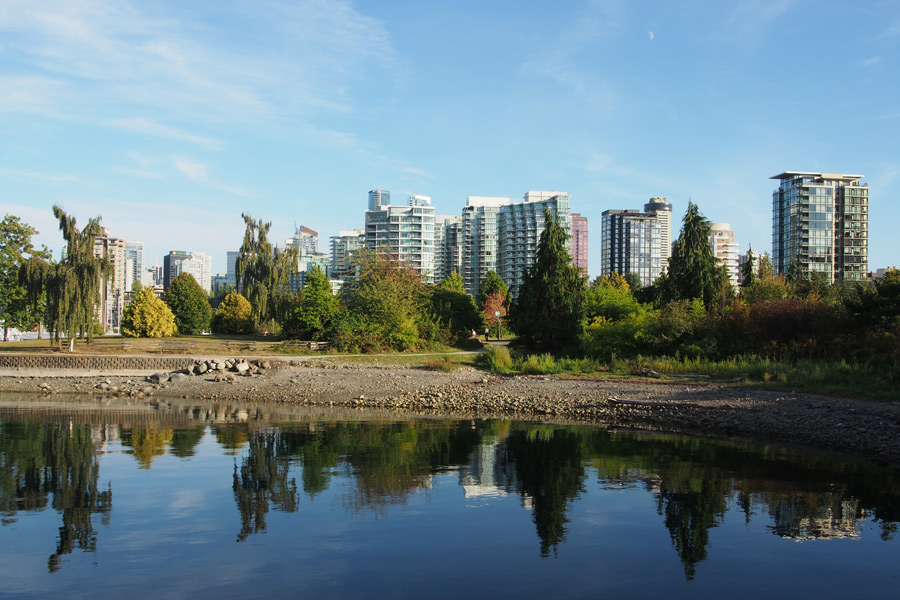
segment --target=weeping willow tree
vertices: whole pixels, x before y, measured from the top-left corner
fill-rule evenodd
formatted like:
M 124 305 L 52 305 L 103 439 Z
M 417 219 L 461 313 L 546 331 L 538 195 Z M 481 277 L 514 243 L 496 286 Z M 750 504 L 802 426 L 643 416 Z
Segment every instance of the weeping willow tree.
M 60 206 L 53 206 L 53 214 L 57 219 L 66 244 L 66 254 L 58 263 L 50 263 L 36 258 L 23 264 L 20 275 L 32 302 L 38 302 L 43 294 L 45 301 L 45 325 L 57 343 L 63 334 L 69 338 L 71 352 L 76 336 L 91 341 L 93 335 L 93 326 L 96 322 L 96 312 L 106 281 L 113 276 L 113 266 L 107 256 L 97 257 L 94 253 L 95 238 L 101 234 L 100 217 L 91 219 L 82 230 L 78 230 L 75 217 L 70 217 Z
M 285 298 L 289 296 L 287 289 L 290 275 L 296 268 L 299 249 L 292 245 L 287 251 L 276 254 L 273 246 L 268 240 L 268 233 L 272 222 L 255 221 L 251 215 L 241 214 L 246 226 L 244 238 L 235 265 L 235 272 L 239 292 L 250 302 L 252 309 L 251 314 L 255 329 L 259 329 L 261 324 L 273 321 L 279 316 Z
M 38 339 L 42 339 L 43 323 L 46 319 L 46 306 L 45 283 L 49 274 L 53 267 L 53 263 L 49 261 L 51 255 L 47 253 L 43 256 L 33 255 L 23 262 L 19 270 L 19 281 L 25 292 L 25 301 L 34 314 L 41 316 L 38 324 Z

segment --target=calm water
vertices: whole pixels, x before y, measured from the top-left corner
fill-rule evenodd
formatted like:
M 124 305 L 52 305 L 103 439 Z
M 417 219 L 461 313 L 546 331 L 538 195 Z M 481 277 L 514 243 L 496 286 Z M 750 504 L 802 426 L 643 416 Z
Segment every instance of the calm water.
M 900 476 L 897 471 L 834 456 L 796 452 L 770 446 L 712 442 L 679 436 L 613 432 L 591 427 L 565 427 L 510 421 L 463 420 L 366 420 L 353 413 L 297 411 L 268 407 L 183 404 L 160 406 L 97 402 L 15 403 L 0 399 L 0 596 L 215 598 L 277 597 L 346 598 L 572 597 L 632 598 L 891 597 L 900 586 Z

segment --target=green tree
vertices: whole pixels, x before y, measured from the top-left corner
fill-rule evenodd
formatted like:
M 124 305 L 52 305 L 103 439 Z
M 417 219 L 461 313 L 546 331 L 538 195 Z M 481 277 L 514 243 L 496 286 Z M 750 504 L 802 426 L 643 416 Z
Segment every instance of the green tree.
M 30 259 L 37 260 L 49 259 L 50 255 L 46 248 L 39 250 L 34 248 L 31 239 L 37 232 L 34 228 L 23 222 L 18 217 L 7 214 L 0 223 L 0 319 L 3 325 L 3 341 L 7 341 L 9 328 L 29 329 L 42 318 L 42 312 L 37 302 L 29 302 L 29 293 L 24 281 L 20 280 L 20 271 Z
M 741 266 L 740 281 L 741 288 L 752 286 L 757 277 L 756 270 L 756 259 L 751 247 L 748 249 L 747 258 L 743 265 Z
M 53 206 L 53 214 L 58 220 L 66 245 L 66 254 L 58 263 L 38 265 L 33 260 L 20 272 L 32 297 L 37 296 L 39 291 L 46 294 L 45 322 L 58 342 L 62 333 L 69 338 L 71 352 L 76 337 L 92 339 L 97 307 L 106 281 L 114 276 L 112 262 L 105 256 L 97 257 L 94 253 L 94 240 L 101 232 L 100 217 L 90 220 L 82 230 L 78 230 L 75 217 L 70 217 L 60 206 Z
M 476 302 L 479 308 L 484 309 L 487 298 L 499 291 L 504 297 L 508 297 L 509 293 L 507 286 L 499 275 L 492 270 L 487 272 L 485 276 L 481 281 L 479 285 L 476 297 Z
M 274 248 L 267 238 L 272 222 L 254 221 L 251 215 L 241 214 L 246 226 L 244 238 L 235 265 L 235 271 L 239 290 L 251 304 L 253 326 L 258 329 L 263 324 L 272 321 L 281 316 L 279 309 L 288 306 L 290 294 L 286 291 L 290 275 L 295 270 L 298 256 L 298 248 L 293 246 L 283 252 L 276 254 Z
M 545 209 L 545 228 L 541 235 L 534 263 L 526 272 L 511 311 L 511 327 L 527 346 L 542 346 L 551 349 L 557 349 L 576 343 L 581 331 L 581 320 L 586 286 L 578 268 L 574 266 L 566 246 L 568 235 L 549 209 Z
M 478 309 L 472 296 L 464 291 L 462 279 L 455 271 L 431 290 L 431 310 L 440 326 L 449 331 L 452 336 L 461 337 L 468 337 L 472 330 L 480 331 L 484 325 L 484 321 Z
M 174 336 L 177 330 L 173 313 L 167 305 L 154 294 L 152 287 L 144 287 L 134 295 L 128 306 L 124 309 L 121 322 L 121 333 L 127 337 L 144 337 L 157 338 Z
M 599 277 L 592 282 L 588 288 L 585 301 L 585 318 L 589 322 L 598 317 L 615 321 L 637 312 L 639 308 L 639 303 L 635 298 L 626 279 L 617 273 Z
M 332 293 L 331 286 L 326 275 L 316 266 L 308 275 L 306 283 L 301 291 L 296 297 L 296 301 L 287 318 L 284 329 L 286 337 L 309 339 L 320 339 L 338 311 L 339 305 L 337 297 Z
M 247 334 L 253 332 L 252 308 L 248 300 L 237 292 L 230 292 L 222 301 L 217 308 L 212 320 L 212 329 L 215 333 L 236 334 Z
M 370 349 L 384 348 L 403 350 L 415 347 L 421 340 L 419 334 L 419 323 L 424 320 L 423 307 L 427 305 L 428 294 L 419 274 L 407 264 L 385 253 L 360 252 L 354 260 L 358 274 L 356 280 L 341 291 L 346 310 L 340 312 L 331 329 L 329 338 L 339 349 Z
M 211 304 L 214 309 L 218 307 L 222 300 L 230 293 L 237 291 L 236 286 L 229 283 L 224 283 L 217 288 L 213 297 L 211 300 Z
M 846 302 L 849 312 L 857 322 L 865 326 L 888 327 L 897 327 L 900 323 L 900 270 L 895 267 L 885 271 L 884 276 L 869 285 L 857 284 L 857 294 Z
M 458 272 L 454 270 L 451 274 L 444 278 L 439 284 L 443 289 L 460 292 L 465 292 L 464 284 L 462 278 Z
M 701 299 L 706 307 L 711 307 L 722 295 L 723 290 L 729 285 L 727 271 L 718 265 L 709 241 L 711 229 L 710 223 L 700 212 L 696 204 L 689 201 L 688 207 L 683 219 L 683 225 L 679 236 L 673 245 L 667 272 L 661 279 L 661 299 L 665 303 L 677 300 Z
M 791 292 L 790 287 L 783 276 L 775 274 L 774 266 L 767 253 L 758 256 L 756 263 L 756 274 L 750 283 L 741 286 L 741 299 L 751 304 L 766 301 L 787 299 Z
M 179 335 L 196 335 L 207 329 L 211 319 L 212 312 L 207 294 L 190 273 L 182 273 L 172 280 L 168 289 L 165 294 L 165 302 L 172 311 Z

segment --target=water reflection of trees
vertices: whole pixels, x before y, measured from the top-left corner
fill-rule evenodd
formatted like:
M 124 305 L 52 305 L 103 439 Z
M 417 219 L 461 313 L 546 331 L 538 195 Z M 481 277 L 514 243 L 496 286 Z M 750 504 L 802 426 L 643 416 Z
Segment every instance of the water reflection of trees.
M 297 511 L 300 489 L 312 500 L 326 489 L 337 472 L 352 479 L 355 487 L 338 501 L 347 511 L 383 514 L 389 506 L 404 503 L 411 494 L 430 486 L 433 473 L 457 465 L 467 465 L 460 478 L 477 487 L 487 481 L 499 490 L 521 494 L 524 505 L 531 509 L 542 556 L 548 556 L 565 542 L 571 505 L 583 491 L 588 467 L 592 467 L 606 490 L 641 485 L 655 496 L 660 516 L 689 580 L 695 577 L 697 566 L 707 558 L 711 530 L 721 524 L 730 505 L 749 522 L 753 516 L 772 520 L 771 531 L 780 536 L 804 539 L 854 535 L 862 519 L 872 516 L 881 523 L 883 539 L 893 535 L 900 512 L 897 477 L 891 471 L 871 472 L 854 461 L 777 449 L 746 444 L 713 442 L 677 436 L 652 436 L 612 433 L 592 427 L 570 427 L 491 421 L 421 421 L 385 422 L 358 421 L 294 424 L 254 431 L 247 430 L 248 450 L 235 472 L 235 495 L 242 517 L 241 538 L 264 529 L 267 510 Z M 293 468 L 299 469 L 300 487 L 296 482 Z
M 517 482 L 518 492 L 531 501 L 533 518 L 540 541 L 541 555 L 547 557 L 552 549 L 556 551 L 557 545 L 565 541 L 568 504 L 582 492 L 585 473 L 582 441 L 573 430 L 549 427 L 533 427 L 512 431 L 506 439 L 503 460 L 514 467 Z
M 112 506 L 111 485 L 104 491 L 98 487 L 99 466 L 89 426 L 64 423 L 29 423 L 0 421 L 0 508 L 4 525 L 15 520 L 15 515 L 20 511 L 42 510 L 52 496 L 52 508 L 61 512 L 62 520 L 55 551 L 48 559 L 48 568 L 52 573 L 60 568 L 62 556 L 72 553 L 76 548 L 89 552 L 96 551 L 97 538 L 93 526 L 93 515 L 98 514 L 107 519 Z
M 287 425 L 274 429 L 257 430 L 249 434 L 247 453 L 235 470 L 234 491 L 242 520 L 240 540 L 266 529 L 265 517 L 269 509 L 290 512 L 296 511 L 299 503 L 299 493 L 295 478 L 290 475 L 292 465 L 301 467 L 302 491 L 311 499 L 326 490 L 334 474 L 342 472 L 353 479 L 355 487 L 338 501 L 348 511 L 384 514 L 389 506 L 405 503 L 411 494 L 430 485 L 430 479 L 436 470 L 452 465 L 464 464 L 481 437 L 469 422 L 375 422 L 360 421 Z
M 857 536 L 862 520 L 871 516 L 881 525 L 883 539 L 888 539 L 894 534 L 900 515 L 900 479 L 895 471 L 835 456 L 796 452 L 774 447 L 747 444 L 719 442 L 674 436 L 611 435 L 605 432 L 597 431 L 590 434 L 591 455 L 603 457 L 594 461 L 601 480 L 623 478 L 626 472 L 635 480 L 641 480 L 657 499 L 658 509 L 685 570 L 686 579 L 693 579 L 698 564 L 706 559 L 710 530 L 721 523 L 730 503 L 744 513 L 747 524 L 755 513 L 772 519 L 771 531 L 778 536 L 795 539 L 822 539 Z
M 570 508 L 583 491 L 589 473 L 596 475 L 602 494 L 623 488 L 643 488 L 654 496 L 661 521 L 690 580 L 708 555 L 711 530 L 721 524 L 728 509 L 748 522 L 761 518 L 774 535 L 796 539 L 822 539 L 859 536 L 863 520 L 871 519 L 880 525 L 883 540 L 894 537 L 900 517 L 900 482 L 894 470 L 829 456 L 794 452 L 779 447 L 698 440 L 678 436 L 613 433 L 596 428 L 480 420 L 378 421 L 330 419 L 273 424 L 252 418 L 210 422 L 210 412 L 200 410 L 184 422 L 143 420 L 111 427 L 133 454 L 140 468 L 150 468 L 154 460 L 167 452 L 178 457 L 192 457 L 209 424 L 215 440 L 227 454 L 234 455 L 233 494 L 241 515 L 240 541 L 265 529 L 268 511 L 296 512 L 305 498 L 314 502 L 339 475 L 352 483 L 335 501 L 348 512 L 382 515 L 430 486 L 436 473 L 457 472 L 468 493 L 519 494 L 532 515 L 542 556 L 554 555 L 571 529 Z M 5 523 L 15 519 L 18 511 L 40 510 L 50 505 L 61 511 L 62 525 L 49 568 L 59 568 L 60 557 L 76 549 L 93 550 L 97 544 L 91 516 L 109 514 L 112 492 L 97 489 L 97 463 L 88 426 L 0 421 L 0 507 Z

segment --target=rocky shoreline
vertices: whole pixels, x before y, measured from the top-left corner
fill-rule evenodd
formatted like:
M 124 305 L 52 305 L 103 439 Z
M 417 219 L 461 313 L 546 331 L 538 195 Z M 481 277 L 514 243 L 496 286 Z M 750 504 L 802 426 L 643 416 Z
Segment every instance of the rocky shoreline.
M 181 398 L 215 402 L 249 402 L 304 406 L 327 406 L 433 415 L 498 417 L 597 425 L 605 427 L 649 430 L 792 445 L 849 454 L 900 467 L 900 405 L 802 394 L 761 391 L 714 383 L 573 379 L 533 376 L 499 376 L 464 367 L 451 372 L 433 371 L 413 366 L 358 364 L 329 359 L 313 362 L 266 360 L 219 359 L 221 366 L 207 362 L 199 369 L 150 375 L 79 376 L 60 372 L 26 376 L 8 370 L 0 375 L 0 394 L 27 402 L 29 397 L 85 395 L 159 400 Z

